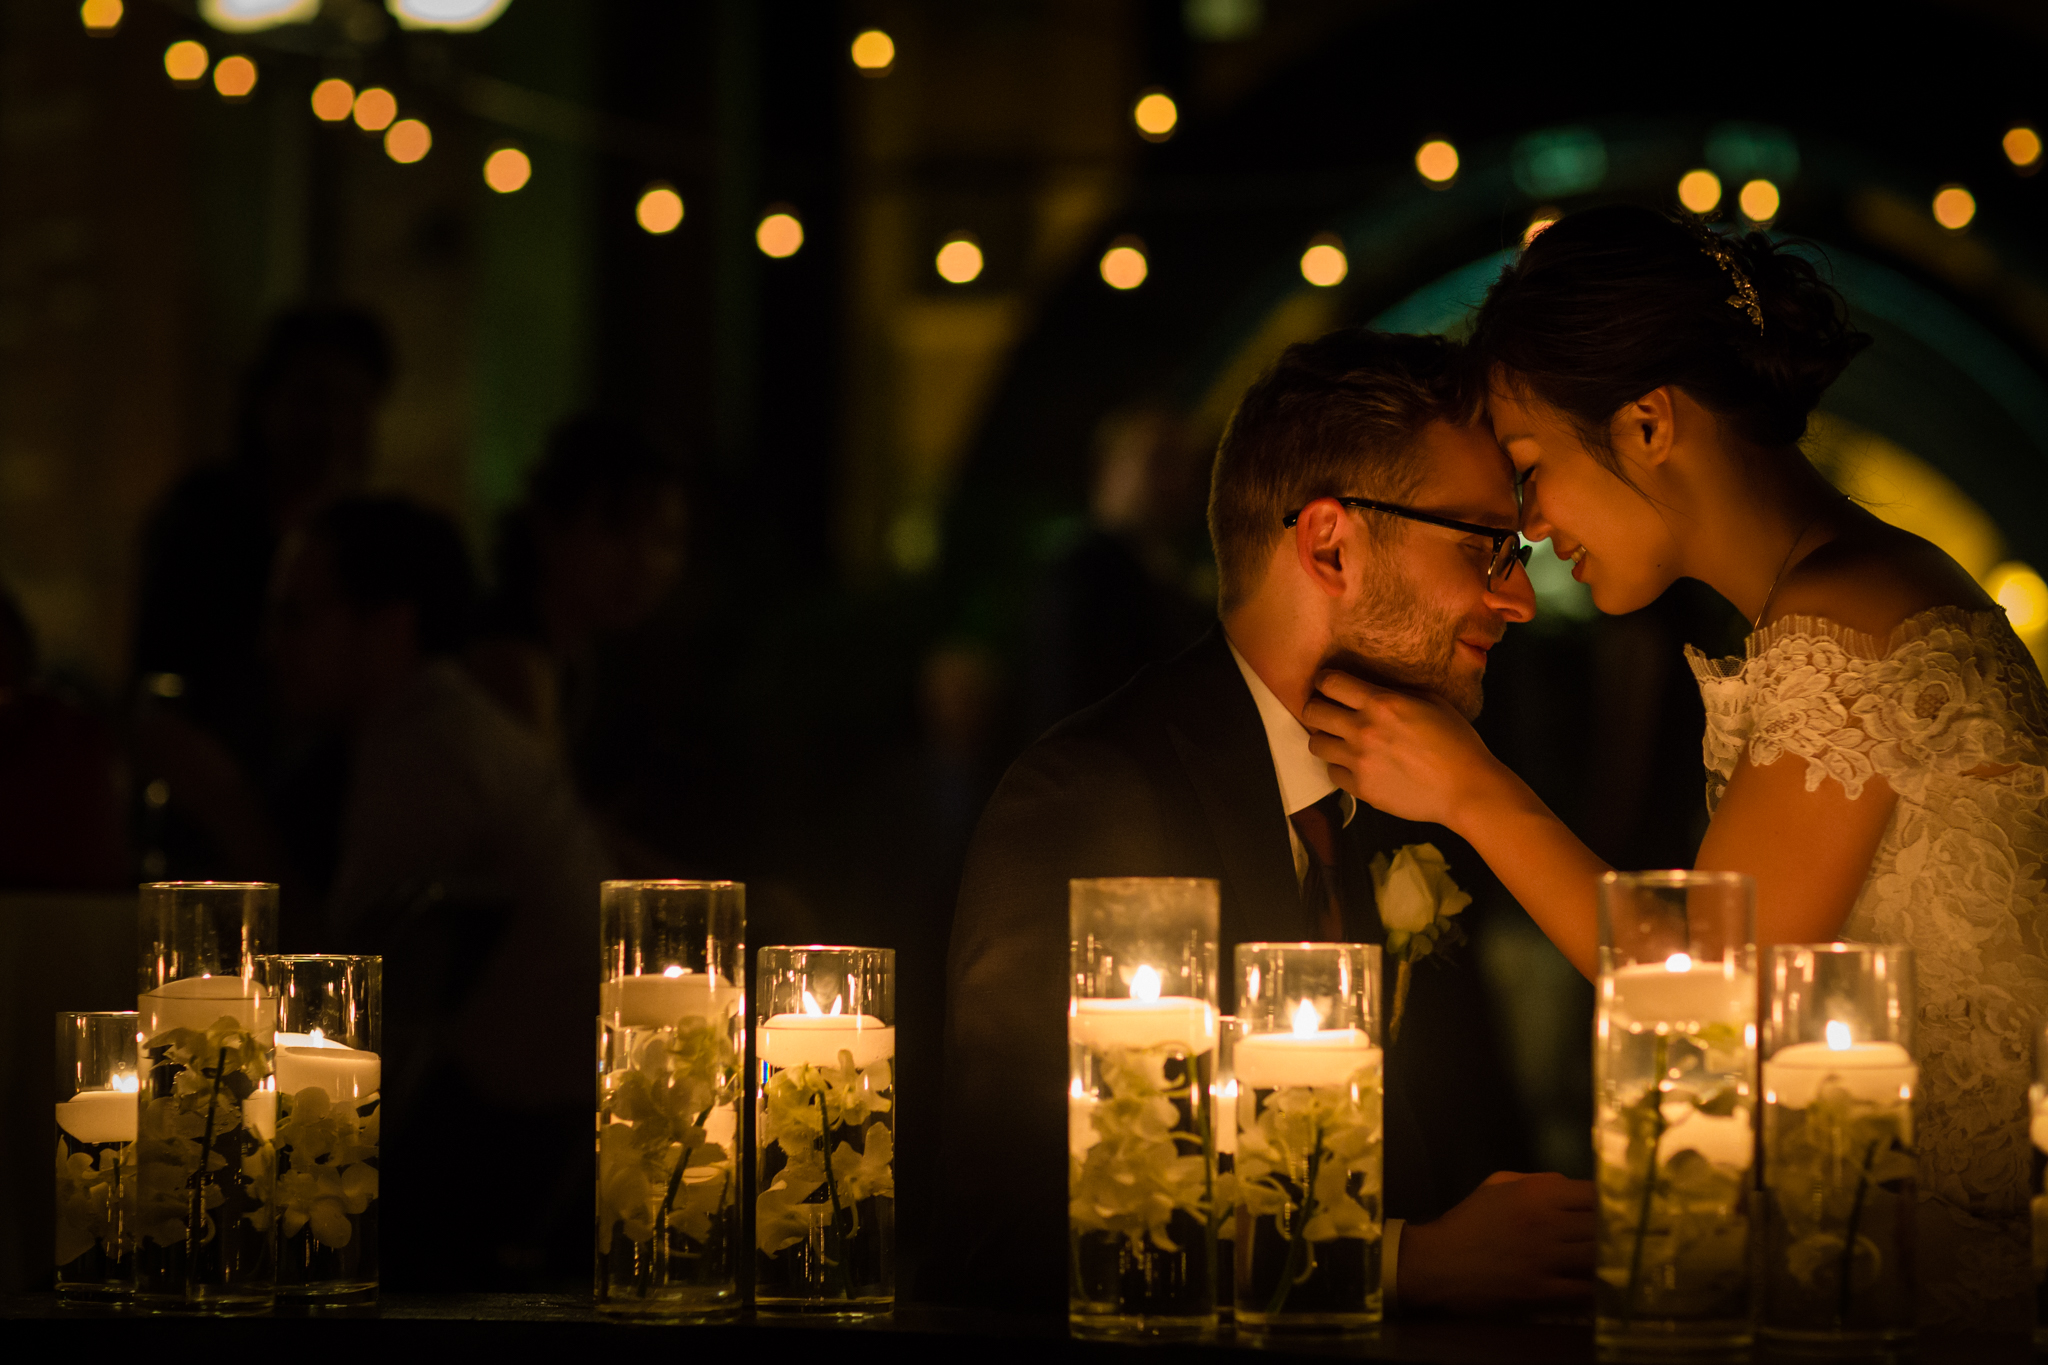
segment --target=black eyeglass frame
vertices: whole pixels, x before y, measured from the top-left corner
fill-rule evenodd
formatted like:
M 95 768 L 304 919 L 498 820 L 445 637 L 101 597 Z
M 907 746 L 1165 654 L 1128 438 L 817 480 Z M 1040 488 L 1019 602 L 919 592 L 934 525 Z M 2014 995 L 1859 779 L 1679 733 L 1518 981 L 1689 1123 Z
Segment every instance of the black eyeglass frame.
M 1346 508 L 1375 511 L 1468 534 L 1489 538 L 1493 544 L 1486 577 L 1487 588 L 1491 590 L 1512 573 L 1512 565 L 1519 564 L 1526 568 L 1534 546 L 1520 544 L 1519 529 L 1506 529 L 1461 521 L 1393 504 L 1370 499 L 1340 496 L 1333 499 Z M 1283 527 L 1293 529 L 1303 509 L 1298 509 L 1285 515 L 1282 520 Z

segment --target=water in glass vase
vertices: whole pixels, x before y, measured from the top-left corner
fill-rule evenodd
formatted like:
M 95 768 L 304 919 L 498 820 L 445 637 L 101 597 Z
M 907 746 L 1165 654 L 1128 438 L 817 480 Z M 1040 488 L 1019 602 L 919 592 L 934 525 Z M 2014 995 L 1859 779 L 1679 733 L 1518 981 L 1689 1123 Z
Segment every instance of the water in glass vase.
M 1257 1088 L 1241 1080 L 1238 1191 L 1241 1227 L 1236 1250 L 1236 1320 L 1255 1331 L 1355 1331 L 1372 1329 L 1382 1318 L 1381 1264 L 1383 1143 L 1380 1081 L 1375 1050 L 1372 1065 L 1339 1085 Z
M 1211 1213 L 1212 1049 L 1194 1053 L 1177 1042 L 1141 1047 L 1102 1046 L 1078 1041 L 1071 1043 L 1070 1138 L 1070 1326 L 1079 1333 L 1193 1334 L 1216 1325 L 1216 1271 Z
M 135 1297 L 139 1306 L 159 1311 L 258 1312 L 268 1310 L 275 1298 L 276 1225 L 273 1215 L 275 1092 L 260 1088 L 268 1072 L 267 1041 L 225 1014 L 207 1028 L 171 1027 L 155 1031 L 141 1043 L 141 1097 L 137 1122 L 134 1222 Z
M 56 1291 L 64 1303 L 112 1302 L 127 1298 L 132 1280 L 132 1263 L 126 1224 L 127 1189 L 132 1178 L 136 1096 L 131 1092 L 93 1092 L 56 1106 L 59 1130 L 56 1157 Z
M 1644 977 L 1618 981 L 1598 1027 L 1595 1140 L 1599 1230 L 1596 1270 L 1596 1336 L 1603 1351 L 1682 1353 L 1740 1348 L 1751 1339 L 1748 1189 L 1755 1143 L 1750 1095 L 1755 983 L 1753 974 L 1658 968 L 1625 968 L 1615 977 Z
M 757 1187 L 755 1303 L 763 1311 L 862 1316 L 891 1310 L 894 1302 L 894 1122 L 893 1055 L 866 1055 L 840 1048 L 831 1064 L 765 1065 L 759 1116 L 761 1153 Z
M 379 1282 L 378 1255 L 381 1101 L 375 1092 L 360 1100 L 332 1101 L 324 1088 L 315 1086 L 278 1096 L 276 1200 L 279 1234 L 278 1293 L 306 1301 L 339 1304 L 372 1300 Z
M 740 1065 L 734 1037 L 735 1019 L 684 1018 L 672 1027 L 600 1026 L 602 1073 L 598 1121 L 598 1204 L 595 1299 L 601 1312 L 631 1316 L 696 1317 L 735 1312 L 740 1304 L 736 1280 L 740 1217 L 736 1159 Z

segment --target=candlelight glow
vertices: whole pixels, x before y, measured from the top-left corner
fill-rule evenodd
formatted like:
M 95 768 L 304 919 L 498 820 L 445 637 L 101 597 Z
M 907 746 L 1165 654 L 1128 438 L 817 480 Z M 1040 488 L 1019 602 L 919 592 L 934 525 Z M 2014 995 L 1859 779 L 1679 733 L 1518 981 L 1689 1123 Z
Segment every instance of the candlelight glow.
M 385 136 L 384 143 L 386 153 L 392 160 L 401 164 L 412 164 L 424 159 L 431 147 L 431 132 L 425 123 L 417 119 L 403 119 L 391 125 Z
M 139 1085 L 139 1077 L 134 1073 L 130 1072 L 116 1073 L 113 1079 L 112 1089 L 117 1092 L 124 1093 L 134 1093 L 138 1091 Z
M 674 189 L 664 184 L 651 185 L 644 191 L 636 207 L 636 221 L 647 232 L 654 235 L 664 235 L 674 230 L 683 220 L 685 212 L 684 202 Z
M 254 62 L 246 56 L 234 55 L 221 60 L 214 69 L 214 83 L 219 94 L 230 99 L 246 98 L 253 90 L 257 82 L 257 68 Z
M 530 159 L 526 153 L 516 147 L 505 147 L 492 152 L 484 163 L 483 176 L 487 185 L 494 191 L 501 194 L 513 193 L 524 187 L 531 178 L 532 168 Z
M 494 22 L 507 7 L 511 0 L 386 0 L 386 7 L 403 29 L 440 29 L 454 31 L 476 31 Z
M 799 220 L 789 211 L 776 211 L 768 214 L 761 219 L 755 235 L 758 248 L 766 255 L 775 259 L 785 259 L 797 253 L 804 241 L 804 230 Z
M 2013 629 L 2024 636 L 2048 624 L 2048 583 L 2028 565 L 2015 561 L 1996 566 L 1988 577 L 1986 586 L 1994 600 L 2007 611 Z
M 350 82 L 340 78 L 328 78 L 318 83 L 312 92 L 311 105 L 317 118 L 325 122 L 339 122 L 348 118 L 355 105 L 356 93 Z
M 936 272 L 949 283 L 966 284 L 979 277 L 984 265 L 983 251 L 971 237 L 960 236 L 946 242 L 938 252 L 935 263 Z
M 1852 1044 L 1851 1032 L 1847 1024 L 1839 1021 L 1830 1021 L 1825 1025 L 1826 1041 L 1829 1050 L 1840 1051 L 1849 1049 Z
M 380 87 L 370 87 L 360 92 L 355 99 L 353 110 L 354 121 L 366 132 L 378 132 L 388 128 L 396 117 L 398 105 L 395 96 L 389 91 Z
M 1781 204 L 1781 195 L 1776 185 L 1768 179 L 1756 179 L 1748 182 L 1743 186 L 1738 196 L 1738 204 L 1744 216 L 1754 222 L 1767 222 L 1777 217 Z
M 80 9 L 81 20 L 88 30 L 95 33 L 109 33 L 118 27 L 124 13 L 123 0 L 85 0 Z
M 865 76 L 883 76 L 892 68 L 896 53 L 896 47 L 890 35 L 878 29 L 871 29 L 862 32 L 855 37 L 851 45 L 850 53 L 853 63 Z
M 180 40 L 169 45 L 164 56 L 165 71 L 172 81 L 184 84 L 196 82 L 204 75 L 211 61 L 206 47 L 194 40 Z
M 1303 999 L 1294 1013 L 1292 1021 L 1293 1033 L 1298 1036 L 1309 1036 L 1317 1032 L 1321 1022 L 1319 1013 L 1311 1000 Z
M 253 32 L 312 20 L 319 12 L 321 0 L 200 0 L 199 14 L 211 27 L 229 32 Z
M 1942 187 L 1934 196 L 1931 207 L 1933 216 L 1940 225 L 1951 230 L 1959 230 L 1967 226 L 1973 220 L 1976 210 L 1976 202 L 1972 194 L 1959 184 Z
M 1722 184 L 1716 173 L 1706 169 L 1695 169 L 1682 176 L 1677 189 L 1679 201 L 1690 212 L 1703 215 L 1711 212 L 1719 206 L 1723 191 Z
M 1670 955 L 1666 960 L 1664 965 L 1667 971 L 1675 973 L 1689 972 L 1694 964 L 1688 954 L 1681 952 Z
M 1154 90 L 1144 93 L 1137 101 L 1133 109 L 1133 120 L 1141 135 L 1150 141 L 1164 141 L 1171 137 L 1178 123 L 1178 110 L 1175 101 L 1163 91 Z
M 680 977 L 683 973 L 683 968 L 679 965 L 673 964 L 664 969 L 663 976 L 670 978 L 675 978 Z
M 1130 999 L 1149 1003 L 1158 1001 L 1161 994 L 1161 975 L 1156 969 L 1148 965 L 1140 965 L 1134 973 L 1130 985 Z
M 804 1013 L 809 1016 L 822 1017 L 838 1016 L 843 1012 L 843 996 L 836 995 L 829 1010 L 821 1008 L 813 995 L 808 989 L 802 993 L 802 1002 Z
M 2017 168 L 2026 168 L 2034 166 L 2040 161 L 2043 151 L 2042 139 L 2035 129 L 2022 125 L 2008 129 L 2002 140 L 2002 148 L 2009 161 Z
M 1431 140 L 1421 145 L 1415 155 L 1415 164 L 1418 171 L 1426 180 L 1436 184 L 1446 184 L 1454 178 L 1460 165 L 1460 157 L 1455 147 L 1446 140 Z

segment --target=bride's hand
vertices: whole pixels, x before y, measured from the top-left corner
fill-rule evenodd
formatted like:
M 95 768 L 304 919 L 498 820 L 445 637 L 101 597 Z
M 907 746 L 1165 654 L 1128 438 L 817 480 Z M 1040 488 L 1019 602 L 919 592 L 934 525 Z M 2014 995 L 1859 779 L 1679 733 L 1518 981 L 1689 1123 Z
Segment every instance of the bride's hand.
M 1332 780 L 1359 800 L 1399 818 L 1437 823 L 1456 829 L 1499 764 L 1463 716 L 1441 700 L 1377 685 L 1340 671 L 1326 670 L 1317 675 L 1302 719 L 1311 731 L 1310 750 L 1329 764 Z

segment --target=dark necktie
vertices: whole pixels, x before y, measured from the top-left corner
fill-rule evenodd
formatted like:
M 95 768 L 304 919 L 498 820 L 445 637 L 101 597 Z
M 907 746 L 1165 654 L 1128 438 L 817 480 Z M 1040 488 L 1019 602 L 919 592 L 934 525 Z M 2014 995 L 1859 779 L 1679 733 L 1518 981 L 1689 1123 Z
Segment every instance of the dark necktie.
M 1341 885 L 1338 869 L 1338 833 L 1342 826 L 1341 792 L 1334 791 L 1319 801 L 1292 814 L 1289 818 L 1309 853 L 1307 871 L 1300 888 L 1307 933 L 1318 942 L 1346 942 Z

